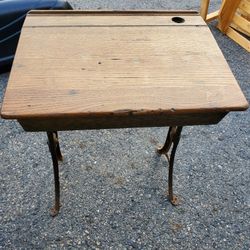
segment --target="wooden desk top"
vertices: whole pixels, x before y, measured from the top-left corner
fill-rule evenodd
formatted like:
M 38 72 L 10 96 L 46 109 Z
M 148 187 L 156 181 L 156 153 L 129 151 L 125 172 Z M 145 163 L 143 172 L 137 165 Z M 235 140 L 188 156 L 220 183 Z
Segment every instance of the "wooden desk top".
M 215 40 L 206 24 L 201 17 L 191 13 L 141 12 L 128 12 L 120 13 L 75 11 L 71 12 L 39 11 L 33 11 L 27 17 L 23 27 L 5 96 L 1 113 L 2 117 L 8 119 L 54 118 L 67 117 L 111 116 L 125 114 L 165 114 L 172 115 L 237 111 L 247 109 L 248 104 Z M 171 19 L 176 16 L 183 18 L 184 23 L 176 23 Z

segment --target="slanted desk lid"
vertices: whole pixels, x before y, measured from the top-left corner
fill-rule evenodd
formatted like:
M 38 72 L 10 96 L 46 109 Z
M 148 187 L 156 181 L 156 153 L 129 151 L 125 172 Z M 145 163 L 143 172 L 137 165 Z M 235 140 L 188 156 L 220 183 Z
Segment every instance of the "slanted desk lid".
M 55 12 L 31 13 L 27 18 L 22 32 L 4 100 L 1 114 L 3 118 L 14 119 L 49 117 L 77 117 L 117 115 L 130 115 L 165 114 L 169 115 L 236 111 L 246 109 L 248 104 L 225 59 L 209 29 L 200 16 L 188 13 L 135 13 L 87 12 L 80 11 L 76 12 L 61 12 L 57 15 Z M 174 17 L 183 18 L 185 22 L 174 22 Z

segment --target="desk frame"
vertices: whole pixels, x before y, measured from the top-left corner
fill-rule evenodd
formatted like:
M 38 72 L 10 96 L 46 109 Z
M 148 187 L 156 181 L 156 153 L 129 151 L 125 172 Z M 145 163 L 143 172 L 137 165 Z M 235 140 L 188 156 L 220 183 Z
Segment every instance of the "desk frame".
M 166 140 L 163 146 L 157 149 L 158 155 L 165 155 L 167 159 L 169 164 L 168 181 L 168 189 L 167 196 L 172 205 L 179 205 L 179 200 L 177 196 L 173 194 L 173 173 L 174 161 L 177 148 L 181 136 L 182 126 L 173 126 L 175 127 L 170 127 L 167 136 Z M 57 130 L 52 132 L 47 132 L 48 141 L 49 149 L 51 154 L 53 165 L 54 176 L 55 194 L 55 198 L 54 205 L 51 209 L 51 216 L 55 217 L 54 216 L 58 215 L 61 206 L 60 201 L 60 189 L 59 166 L 59 161 L 63 161 L 63 157 L 61 153 L 59 142 L 58 134 Z
M 127 111 L 120 115 L 112 115 L 112 119 L 108 119 L 107 117 L 93 117 L 84 119 L 71 117 L 71 119 L 66 118 L 60 118 L 48 119 L 44 118 L 34 119 L 24 119 L 18 120 L 19 122 L 26 131 L 47 131 L 48 143 L 52 159 L 54 176 L 55 196 L 54 205 L 51 209 L 50 213 L 52 217 L 58 215 L 61 206 L 60 197 L 59 161 L 63 161 L 63 157 L 61 153 L 58 134 L 57 130 L 75 130 L 98 129 L 123 128 L 144 127 L 169 126 L 169 128 L 165 142 L 162 147 L 157 149 L 157 154 L 165 156 L 169 164 L 168 177 L 168 184 L 167 197 L 171 204 L 175 206 L 179 204 L 179 199 L 173 192 L 173 174 L 175 155 L 180 139 L 183 126 L 190 125 L 199 125 L 216 124 L 228 113 L 224 112 L 202 113 L 194 114 L 178 114 L 170 116 L 166 114 L 159 114 L 155 116 L 148 114 L 139 114 L 134 115 L 133 113 Z M 146 121 L 147 126 L 145 124 Z

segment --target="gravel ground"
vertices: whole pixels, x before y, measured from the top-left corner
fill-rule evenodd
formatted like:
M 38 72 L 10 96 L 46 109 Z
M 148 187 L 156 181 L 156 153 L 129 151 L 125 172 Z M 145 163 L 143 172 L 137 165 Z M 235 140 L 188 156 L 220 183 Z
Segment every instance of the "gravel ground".
M 89 131 L 60 132 L 61 146 L 65 159 L 61 166 L 62 208 L 59 217 L 51 218 L 48 212 L 53 200 L 53 186 L 52 165 L 44 133 L 25 133 L 17 122 L 0 120 L 0 201 L 0 249 L 45 249 L 59 248 L 72 249 L 76 248 L 89 249 L 236 249 L 250 249 L 250 191 L 250 140 L 250 117 L 248 112 L 230 113 L 219 125 L 190 127 L 184 128 L 182 139 L 178 149 L 175 168 L 175 192 L 181 195 L 182 205 L 173 208 L 166 199 L 167 172 L 166 163 L 163 158 L 156 157 L 154 147 L 165 140 L 167 128 L 155 128 Z M 211 29 L 231 68 L 246 96 L 250 98 L 249 54 L 236 44 L 217 31 L 212 24 Z M 72 1 L 73 8 L 106 9 L 143 9 L 147 8 L 182 9 L 198 9 L 199 1 L 151 1 L 147 0 L 107 1 Z M 0 79 L 0 92 L 1 102 L 9 74 L 1 74 Z M 212 1 L 212 10 L 218 8 L 218 1 Z

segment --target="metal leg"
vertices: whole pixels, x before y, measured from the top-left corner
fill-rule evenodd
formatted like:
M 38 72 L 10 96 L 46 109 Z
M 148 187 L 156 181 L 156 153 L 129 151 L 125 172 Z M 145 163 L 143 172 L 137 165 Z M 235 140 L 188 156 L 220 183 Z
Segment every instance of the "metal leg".
M 173 194 L 173 172 L 174 160 L 177 147 L 180 139 L 182 129 L 181 125 L 180 127 L 174 126 L 176 127 L 170 127 L 168 133 L 167 138 L 163 147 L 158 149 L 157 151 L 159 154 L 163 154 L 167 157 L 169 164 L 168 186 L 168 198 L 170 202 L 174 205 L 178 205 L 178 198 L 174 195 Z M 171 147 L 172 145 L 172 149 L 170 155 L 170 157 L 168 153 Z
M 59 213 L 60 205 L 60 188 L 59 175 L 58 160 L 62 161 L 62 157 L 59 145 L 58 136 L 57 132 L 47 132 L 49 149 L 52 157 L 54 174 L 55 192 L 55 201 L 54 206 L 51 210 L 51 216 L 55 216 Z
M 55 132 L 53 132 L 55 135 L 56 151 L 58 152 L 56 152 L 57 156 L 57 158 L 59 161 L 63 161 L 63 156 L 62 156 L 59 144 L 58 133 L 56 130 Z

